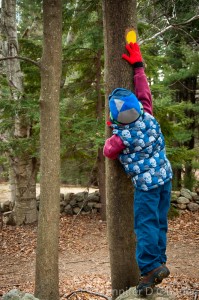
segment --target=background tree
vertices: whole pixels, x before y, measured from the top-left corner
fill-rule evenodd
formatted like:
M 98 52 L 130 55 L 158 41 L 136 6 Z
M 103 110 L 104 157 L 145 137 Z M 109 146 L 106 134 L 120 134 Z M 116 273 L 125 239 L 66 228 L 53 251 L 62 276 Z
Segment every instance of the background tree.
M 59 224 L 60 200 L 60 136 L 59 113 L 60 84 L 61 80 L 62 37 L 62 0 L 43 0 L 43 50 L 41 62 L 41 93 L 40 97 L 41 127 L 40 132 L 41 156 L 40 207 L 37 240 L 36 267 L 35 292 L 36 297 L 46 300 L 59 300 L 58 256 Z
M 117 160 L 106 160 L 106 185 L 107 207 L 107 216 L 108 236 L 111 267 L 111 276 L 113 295 L 113 300 L 119 293 L 136 284 L 138 279 L 138 268 L 135 259 L 135 238 L 133 234 L 133 190 L 131 181 L 127 177 L 122 168 Z M 109 118 L 108 100 L 108 96 L 112 90 L 118 87 L 133 88 L 133 79 L 132 68 L 125 62 L 121 58 L 122 53 L 124 53 L 125 40 L 124 36 L 126 28 L 132 27 L 136 28 L 137 23 L 136 16 L 136 1 L 119 1 L 103 0 L 104 24 L 105 68 L 106 107 L 106 117 Z M 106 138 L 111 135 L 110 129 L 107 129 Z
M 65 41 L 63 55 L 63 77 L 67 72 L 67 79 L 63 87 L 62 94 L 62 99 L 61 120 L 64 122 L 62 128 L 62 179 L 67 182 L 71 180 L 87 186 L 91 185 L 98 185 L 102 204 L 102 211 L 101 216 L 105 220 L 105 180 L 104 159 L 102 151 L 102 147 L 104 139 L 104 102 L 103 79 L 103 36 L 102 11 L 101 2 L 97 1 L 89 1 L 85 2 L 80 0 L 70 4 L 64 14 L 64 19 L 69 21 L 65 23 L 65 30 L 64 39 Z M 64 149 L 69 142 L 72 149 L 66 153 Z M 69 108 L 71 114 L 66 117 L 66 112 Z M 72 167 L 71 172 L 67 171 Z
M 16 11 L 16 0 L 10 0 L 8 1 L 2 1 L 2 12 L 1 16 L 2 34 L 3 39 L 2 46 L 2 53 L 3 57 L 10 57 L 5 62 L 5 67 L 8 87 L 5 91 L 3 88 L 2 99 L 7 98 L 7 107 L 11 108 L 11 111 L 4 109 L 1 110 L 1 118 L 4 116 L 9 115 L 9 123 L 3 124 L 6 128 L 6 133 L 2 134 L 2 141 L 4 142 L 3 149 L 8 154 L 10 166 L 10 174 L 11 196 L 14 205 L 13 212 L 13 216 L 16 224 L 31 223 L 37 220 L 36 195 L 36 185 L 37 163 L 36 157 L 34 157 L 32 150 L 27 145 L 31 139 L 31 121 L 27 113 L 27 99 L 24 93 L 23 74 L 21 68 L 19 59 L 14 59 L 12 58 L 19 55 L 19 47 L 17 34 Z M 10 112 L 15 113 L 12 119 Z
M 198 160 L 195 139 L 197 138 L 196 129 L 198 126 L 198 106 L 196 93 L 197 89 L 198 65 L 198 21 L 199 17 L 198 12 L 198 5 L 197 1 L 189 2 L 182 0 L 166 1 L 161 1 L 155 2 L 150 0 L 146 6 L 145 1 L 138 1 L 139 30 L 143 46 L 149 55 L 146 60 L 147 62 L 147 70 L 150 69 L 152 79 L 152 83 L 151 87 L 154 98 L 156 116 L 161 124 L 167 140 L 167 147 L 170 160 L 171 160 L 174 172 L 174 188 L 179 188 L 183 185 L 191 189 L 193 188 L 195 171 L 198 166 Z M 150 66 L 153 62 L 153 67 Z

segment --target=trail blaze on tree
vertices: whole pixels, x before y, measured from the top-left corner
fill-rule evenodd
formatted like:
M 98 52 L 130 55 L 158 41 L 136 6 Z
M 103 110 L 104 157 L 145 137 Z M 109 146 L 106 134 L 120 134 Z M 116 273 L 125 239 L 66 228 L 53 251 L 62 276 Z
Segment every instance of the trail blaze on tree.
M 108 233 L 111 267 L 111 271 L 113 298 L 117 297 L 119 293 L 136 284 L 138 277 L 138 268 L 135 259 L 135 239 L 133 235 L 133 191 L 132 184 L 125 174 L 118 161 L 106 160 L 106 184 L 107 206 L 107 217 Z M 121 56 L 125 48 L 125 29 L 131 27 L 136 28 L 136 1 L 129 0 L 125 1 L 115 0 L 117 1 L 107 0 L 103 0 L 104 22 L 105 48 L 105 76 L 106 98 L 108 100 L 108 94 L 115 88 L 120 87 L 132 89 L 133 85 L 133 79 L 132 70 L 126 62 L 122 61 Z M 106 102 L 106 115 L 108 119 L 108 102 Z M 110 132 L 107 128 L 107 136 L 110 136 Z

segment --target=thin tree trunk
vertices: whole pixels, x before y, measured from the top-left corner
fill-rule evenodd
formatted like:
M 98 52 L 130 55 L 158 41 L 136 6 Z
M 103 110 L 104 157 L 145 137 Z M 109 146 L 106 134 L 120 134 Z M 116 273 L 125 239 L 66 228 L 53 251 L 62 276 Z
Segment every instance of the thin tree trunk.
M 31 157 L 28 153 L 24 152 L 16 155 L 15 150 L 11 149 L 9 159 L 11 171 L 10 170 L 11 186 L 11 199 L 14 204 L 13 214 L 16 224 L 31 223 L 37 220 L 36 195 L 36 184 L 37 164 L 35 159 Z M 16 0 L 2 0 L 2 6 L 1 29 L 6 37 L 6 41 L 3 42 L 3 52 L 4 56 L 18 56 L 18 50 L 17 26 L 16 21 Z M 24 101 L 22 97 L 24 92 L 23 85 L 23 75 L 21 71 L 19 59 L 12 59 L 5 62 L 6 66 L 7 79 L 10 89 L 11 98 L 19 102 Z M 13 139 L 22 141 L 23 138 L 27 139 L 30 135 L 30 122 L 27 116 L 19 113 L 15 115 L 13 132 L 9 132 L 8 136 Z
M 35 295 L 40 299 L 45 300 L 59 300 L 59 283 L 58 260 L 59 219 L 60 205 L 60 136 L 59 113 L 60 82 L 61 76 L 61 56 L 62 34 L 62 0 L 43 0 L 44 33 L 43 52 L 41 64 L 41 96 L 40 100 L 41 118 L 41 129 L 40 133 L 41 147 L 41 179 L 40 206 L 38 232 L 37 244 L 36 265 Z
M 107 210 L 107 215 L 108 235 L 111 266 L 111 275 L 113 295 L 113 299 L 125 290 L 137 283 L 138 277 L 138 268 L 135 259 L 135 236 L 133 233 L 133 190 L 131 181 L 127 177 L 118 161 L 106 159 L 106 188 Z M 108 96 L 111 91 L 118 87 L 122 87 L 132 89 L 133 85 L 133 81 L 132 68 L 120 58 L 124 51 L 125 41 L 124 37 L 125 29 L 132 26 L 136 29 L 136 1 L 129 0 L 125 1 L 115 0 L 103 0 L 104 19 L 105 51 L 105 74 L 106 96 L 106 116 L 109 117 L 108 106 Z M 109 137 L 112 134 L 108 128 L 105 136 Z
M 103 148 L 99 148 L 98 151 L 97 162 L 98 178 L 98 182 L 100 197 L 101 204 L 102 206 L 100 212 L 102 220 L 106 221 L 106 202 L 105 181 L 105 159 L 103 153 Z M 97 54 L 96 61 L 96 82 L 97 102 L 97 107 L 96 112 L 99 122 L 102 122 L 104 105 L 103 104 L 103 100 L 101 91 L 102 73 L 102 69 L 101 60 L 102 52 L 100 49 Z
M 184 93 L 184 99 L 190 100 L 192 104 L 196 104 L 196 97 L 197 81 L 197 77 L 190 77 L 185 80 Z M 191 109 L 186 111 L 186 116 L 192 120 L 192 122 L 188 127 L 191 133 L 191 137 L 189 141 L 185 143 L 185 145 L 189 150 L 194 149 L 195 143 L 195 132 L 196 126 L 195 117 L 195 113 L 194 109 Z M 193 188 L 195 177 L 193 173 L 192 160 L 191 158 L 190 160 L 186 162 L 185 166 L 185 170 L 184 183 L 185 187 L 191 190 L 193 189 Z

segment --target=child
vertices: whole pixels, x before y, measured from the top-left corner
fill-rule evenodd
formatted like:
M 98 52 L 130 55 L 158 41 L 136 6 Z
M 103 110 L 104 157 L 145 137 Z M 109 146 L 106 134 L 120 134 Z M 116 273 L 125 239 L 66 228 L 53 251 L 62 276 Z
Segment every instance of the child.
M 113 130 L 113 134 L 111 138 L 107 139 L 104 148 L 104 155 L 110 159 L 114 159 L 118 158 L 128 176 L 130 176 L 135 187 L 134 194 L 134 228 L 137 240 L 136 253 L 136 259 L 141 272 L 141 276 L 137 288 L 138 295 L 146 295 L 148 290 L 153 289 L 155 285 L 159 283 L 170 274 L 169 270 L 166 266 L 166 253 L 167 215 L 169 209 L 171 188 L 172 171 L 171 166 L 166 156 L 164 138 L 159 125 L 153 115 L 151 94 L 144 71 L 141 53 L 138 44 L 131 43 L 125 46 L 130 55 L 123 54 L 122 57 L 134 67 L 134 79 L 135 95 L 130 91 L 122 88 L 118 88 L 113 91 L 109 97 L 110 121 L 108 124 Z

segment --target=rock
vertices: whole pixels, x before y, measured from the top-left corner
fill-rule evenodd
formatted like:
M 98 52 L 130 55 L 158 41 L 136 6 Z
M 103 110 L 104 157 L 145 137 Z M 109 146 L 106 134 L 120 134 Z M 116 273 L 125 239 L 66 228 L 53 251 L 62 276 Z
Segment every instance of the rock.
M 193 197 L 193 201 L 198 202 L 199 202 L 199 195 L 198 195 L 195 193 L 193 193 L 197 195 L 194 195 Z
M 197 187 L 196 190 L 195 190 L 198 195 L 199 195 L 199 187 Z
M 1 211 L 4 212 L 8 212 L 12 210 L 13 206 L 12 202 L 8 200 L 4 202 L 1 204 Z
M 63 199 L 60 203 L 60 206 L 65 206 L 63 207 L 67 206 L 68 203 L 64 200 Z
M 16 225 L 16 221 L 14 215 L 15 214 L 11 211 L 3 213 L 3 223 L 7 225 L 15 226 Z
M 179 196 L 180 196 L 180 192 L 178 191 L 172 191 L 171 196 L 171 201 L 172 203 L 176 203 Z
M 14 289 L 5 294 L 2 298 L 2 300 L 38 300 L 40 299 L 36 298 L 31 294 L 22 292 L 16 289 Z
M 60 193 L 60 201 L 63 201 L 64 199 L 64 194 L 62 193 Z
M 177 207 L 182 210 L 186 209 L 187 205 L 186 207 L 186 204 L 177 204 Z
M 81 207 L 85 204 L 84 203 L 82 200 L 81 202 L 77 202 L 78 207 L 81 208 L 83 208 Z
M 74 197 L 72 200 L 70 200 L 69 204 L 73 207 L 75 207 L 77 203 L 77 202 Z
M 184 197 L 180 197 L 177 199 L 177 203 L 180 204 L 186 204 L 190 203 L 190 200 Z
M 195 192 L 191 192 L 191 193 L 193 199 L 196 195 L 197 196 L 199 195 Z
M 64 201 L 67 203 L 65 204 L 69 204 L 69 203 L 72 199 L 74 195 L 74 193 L 68 193 L 64 195 Z
M 87 201 L 90 202 L 99 202 L 100 200 L 99 192 L 97 191 L 96 191 L 93 193 L 88 194 Z
M 187 189 L 183 188 L 182 188 L 180 192 L 181 196 L 182 196 L 190 200 L 192 200 L 192 198 L 191 191 Z
M 199 204 L 195 203 L 189 203 L 187 206 L 188 209 L 193 212 L 199 210 Z
M 91 208 L 95 207 L 96 202 L 92 201 L 94 202 L 88 202 L 87 205 Z
M 175 296 L 172 294 L 167 290 L 161 289 L 163 288 L 158 288 L 154 289 L 153 294 L 151 289 L 150 288 L 147 297 L 144 297 L 144 298 L 138 295 L 137 294 L 136 289 L 137 288 L 133 287 L 126 291 L 118 297 L 117 296 L 116 300 L 132 300 L 139 299 L 156 300 L 165 300 L 163 299 L 171 300 L 175 300 Z
M 94 208 L 100 209 L 102 206 L 102 204 L 100 203 L 95 203 L 94 206 Z
M 82 208 L 76 207 L 74 207 L 73 210 L 74 213 L 76 214 L 80 213 L 81 209 Z
M 76 202 L 82 202 L 87 198 L 88 194 L 88 192 L 84 191 L 85 192 L 80 192 L 75 194 L 74 199 L 75 197 Z
M 68 204 L 64 209 L 64 212 L 69 215 L 73 215 L 73 211 L 72 207 Z
M 85 205 L 84 206 L 84 211 L 87 213 L 91 211 L 91 206 L 90 208 L 87 204 Z

